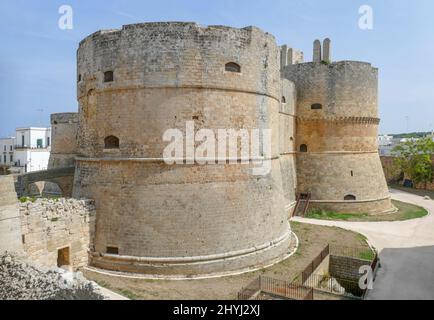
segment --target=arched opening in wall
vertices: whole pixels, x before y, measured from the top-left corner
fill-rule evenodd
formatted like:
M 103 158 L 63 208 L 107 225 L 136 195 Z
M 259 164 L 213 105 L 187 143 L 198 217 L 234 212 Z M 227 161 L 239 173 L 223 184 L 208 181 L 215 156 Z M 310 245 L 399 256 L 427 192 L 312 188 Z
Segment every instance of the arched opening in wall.
M 284 105 L 286 103 L 286 99 L 285 96 L 282 96 L 281 101 Z
M 113 82 L 114 80 L 114 75 L 113 71 L 107 71 L 105 72 L 104 73 L 104 82 Z
M 62 190 L 58 184 L 53 182 L 44 182 L 44 186 L 42 189 L 42 197 L 60 197 L 64 196 Z
M 356 196 L 352 195 L 346 195 L 344 198 L 345 201 L 354 201 L 356 200 Z
M 63 192 L 59 185 L 56 183 L 48 181 L 37 181 L 39 182 L 30 183 L 27 187 L 24 196 L 29 197 L 34 197 L 38 198 L 41 197 L 46 198 L 59 197 L 63 197 Z
M 300 149 L 299 147 L 300 152 L 305 152 L 303 153 L 308 152 L 308 148 L 306 144 L 304 144 L 300 145 Z
M 241 66 L 239 64 L 232 62 L 230 62 L 225 65 L 225 71 L 229 72 L 240 73 L 241 71 Z
M 311 110 L 318 110 L 322 109 L 322 105 L 317 103 L 311 105 Z
M 41 191 L 43 187 L 43 182 L 38 182 L 34 183 L 30 183 L 27 188 L 27 193 L 26 191 L 25 196 L 32 197 L 40 197 L 41 195 Z
M 104 148 L 107 149 L 119 149 L 119 139 L 117 137 L 113 136 L 109 136 L 104 139 Z

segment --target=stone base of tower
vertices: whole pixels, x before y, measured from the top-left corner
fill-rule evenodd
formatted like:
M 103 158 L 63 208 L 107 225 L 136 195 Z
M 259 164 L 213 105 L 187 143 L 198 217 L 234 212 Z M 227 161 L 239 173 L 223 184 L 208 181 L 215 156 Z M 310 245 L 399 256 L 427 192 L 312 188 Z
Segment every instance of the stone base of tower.
M 93 267 L 110 271 L 124 272 L 131 274 L 138 274 L 155 278 L 188 278 L 222 276 L 227 276 L 251 271 L 267 267 L 275 264 L 287 258 L 296 248 L 296 240 L 291 231 L 273 242 L 264 244 L 259 246 L 236 252 L 230 252 L 219 255 L 174 258 L 172 257 L 143 257 L 123 256 L 93 252 L 90 257 L 90 267 Z
M 382 199 L 374 199 L 358 201 L 316 201 L 314 200 L 310 202 L 309 209 L 321 209 L 326 211 L 331 212 L 354 214 L 361 214 L 376 215 L 393 213 L 397 211 L 397 208 L 393 206 L 390 197 Z
M 219 273 L 237 273 L 241 270 L 267 266 L 285 258 L 291 243 L 291 231 L 285 210 L 286 199 L 283 195 L 280 164 L 277 158 L 271 162 L 270 174 L 261 176 L 253 176 L 251 172 L 255 164 L 228 164 L 203 166 L 195 165 L 169 165 L 156 161 L 96 159 L 81 159 L 77 160 L 74 189 L 74 197 L 80 198 L 85 195 L 94 200 L 97 209 L 95 231 L 90 260 L 90 266 L 106 270 L 165 276 L 198 276 Z
M 309 153 L 297 153 L 298 194 L 311 194 L 310 209 L 319 208 L 327 211 L 341 213 L 356 213 L 373 215 L 391 213 L 397 210 L 392 204 L 389 190 L 384 175 L 381 163 L 377 152 L 313 152 Z

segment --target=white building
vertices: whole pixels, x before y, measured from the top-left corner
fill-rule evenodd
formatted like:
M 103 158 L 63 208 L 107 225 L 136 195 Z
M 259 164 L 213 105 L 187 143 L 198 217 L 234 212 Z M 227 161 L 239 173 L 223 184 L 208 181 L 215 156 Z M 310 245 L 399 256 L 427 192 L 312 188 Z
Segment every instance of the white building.
M 48 149 L 51 144 L 51 128 L 45 128 L 32 127 L 28 128 L 16 128 L 16 138 L 15 144 L 16 148 L 21 148 L 21 149 L 25 148 L 32 149 Z
M 14 165 L 14 144 L 15 139 L 13 138 L 0 138 L 0 166 L 9 167 Z
M 14 167 L 11 169 L 15 172 L 30 172 L 43 170 L 47 170 L 51 148 L 51 128 L 46 128 L 30 127 L 28 128 L 20 128 L 16 129 L 14 157 Z
M 388 146 L 392 145 L 392 142 L 393 136 L 390 136 L 386 134 L 387 135 L 379 135 L 378 138 L 378 143 L 380 147 L 383 146 Z

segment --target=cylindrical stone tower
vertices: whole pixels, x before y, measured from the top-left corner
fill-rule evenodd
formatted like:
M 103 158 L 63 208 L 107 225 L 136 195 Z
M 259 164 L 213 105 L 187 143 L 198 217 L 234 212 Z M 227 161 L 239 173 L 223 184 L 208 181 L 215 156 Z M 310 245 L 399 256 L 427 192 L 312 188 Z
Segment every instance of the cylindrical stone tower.
M 298 180 L 297 194 L 311 194 L 311 206 L 344 213 L 380 213 L 394 210 L 378 154 L 377 135 L 379 122 L 377 104 L 378 70 L 368 63 L 348 61 L 333 63 L 323 61 L 290 65 L 284 68 L 284 77 L 294 82 L 297 89 L 297 124 L 296 131 L 297 159 L 296 163 Z
M 283 192 L 279 144 L 279 115 L 282 91 L 279 66 L 279 50 L 272 35 L 253 27 L 240 29 L 218 26 L 201 27 L 193 23 L 147 23 L 124 26 L 122 30 L 100 31 L 83 40 L 78 50 L 78 89 L 79 113 L 78 147 L 80 155 L 77 159 L 73 196 L 95 199 L 97 209 L 96 230 L 90 265 L 105 269 L 163 275 L 205 275 L 232 272 L 265 266 L 283 259 L 287 254 L 291 239 L 291 234 L 285 210 L 293 195 Z M 177 129 L 185 133 L 187 123 L 193 121 L 196 129 L 236 129 L 271 129 L 271 153 L 264 154 L 271 164 L 271 169 L 266 175 L 252 175 L 253 163 L 188 164 L 167 165 L 163 160 L 163 152 L 169 142 L 162 140 L 167 129 Z

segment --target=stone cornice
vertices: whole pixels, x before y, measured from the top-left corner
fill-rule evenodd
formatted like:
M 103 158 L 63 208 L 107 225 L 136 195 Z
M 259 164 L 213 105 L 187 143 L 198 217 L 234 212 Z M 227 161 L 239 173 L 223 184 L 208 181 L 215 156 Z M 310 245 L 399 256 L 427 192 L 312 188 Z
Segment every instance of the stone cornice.
M 375 117 L 354 117 L 332 116 L 328 116 L 320 118 L 312 118 L 308 117 L 298 116 L 297 118 L 297 122 L 324 122 L 345 123 L 366 124 L 374 124 L 378 125 L 380 123 L 380 119 Z

